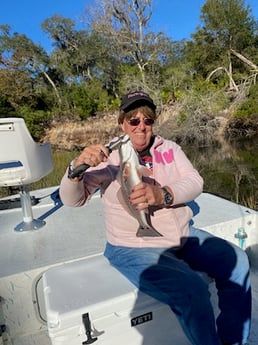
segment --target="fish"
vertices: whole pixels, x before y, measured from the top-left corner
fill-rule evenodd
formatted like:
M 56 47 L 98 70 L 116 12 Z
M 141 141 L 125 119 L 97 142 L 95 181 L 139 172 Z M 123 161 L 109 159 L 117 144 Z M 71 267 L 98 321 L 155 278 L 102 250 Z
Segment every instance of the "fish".
M 149 237 L 159 237 L 163 235 L 159 232 L 148 222 L 147 217 L 148 215 L 145 210 L 136 210 L 134 205 L 129 202 L 129 196 L 134 186 L 141 182 L 142 180 L 141 166 L 139 161 L 139 157 L 131 142 L 128 136 L 128 140 L 124 140 L 121 144 L 119 148 L 120 166 L 120 173 L 121 193 L 125 204 L 131 215 L 138 221 L 139 225 L 136 235 L 138 237 L 148 236 Z

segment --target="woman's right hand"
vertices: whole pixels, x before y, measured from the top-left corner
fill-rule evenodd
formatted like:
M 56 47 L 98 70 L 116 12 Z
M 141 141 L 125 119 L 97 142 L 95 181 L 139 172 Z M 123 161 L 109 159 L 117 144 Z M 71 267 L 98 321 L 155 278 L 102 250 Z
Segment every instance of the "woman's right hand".
M 99 165 L 101 162 L 105 162 L 108 158 L 109 152 L 108 148 L 103 145 L 99 144 L 95 144 L 97 145 L 93 145 L 85 147 L 78 157 L 74 160 L 73 167 L 76 168 L 82 164 L 86 164 L 92 167 Z

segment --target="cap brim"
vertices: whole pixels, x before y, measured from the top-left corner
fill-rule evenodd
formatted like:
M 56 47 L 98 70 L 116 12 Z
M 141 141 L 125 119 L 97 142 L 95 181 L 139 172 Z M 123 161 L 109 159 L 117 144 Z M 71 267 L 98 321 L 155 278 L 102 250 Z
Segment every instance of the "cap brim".
M 129 101 L 128 100 L 126 104 L 121 105 L 120 109 L 124 111 L 127 110 L 127 111 L 132 110 L 138 107 L 146 105 L 150 107 L 150 108 L 154 110 L 156 109 L 156 105 L 152 102 L 147 99 L 138 99 L 136 100 L 131 100 L 131 102 Z

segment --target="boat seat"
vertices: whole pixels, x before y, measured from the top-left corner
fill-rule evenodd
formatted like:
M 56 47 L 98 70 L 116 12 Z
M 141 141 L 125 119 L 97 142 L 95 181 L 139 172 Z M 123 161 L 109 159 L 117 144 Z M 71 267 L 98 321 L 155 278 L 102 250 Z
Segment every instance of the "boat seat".
M 0 145 L 1 149 L 0 154 L 0 187 L 19 187 L 23 217 L 23 221 L 15 227 L 16 231 L 34 230 L 40 228 L 45 225 L 45 221 L 33 219 L 30 192 L 30 187 L 31 183 L 38 181 L 50 173 L 53 169 L 53 162 L 52 158 L 51 147 L 49 143 L 39 144 L 34 141 L 27 127 L 23 118 L 0 118 Z

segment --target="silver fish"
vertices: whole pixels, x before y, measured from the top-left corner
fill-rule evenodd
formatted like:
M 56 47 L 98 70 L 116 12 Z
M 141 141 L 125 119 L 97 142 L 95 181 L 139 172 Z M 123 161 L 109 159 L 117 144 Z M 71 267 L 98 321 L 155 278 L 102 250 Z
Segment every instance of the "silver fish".
M 139 158 L 137 153 L 134 148 L 130 140 L 129 140 L 121 144 L 119 150 L 120 162 L 121 166 L 120 171 L 120 175 L 121 189 L 123 200 L 130 212 L 133 217 L 137 219 L 139 226 L 136 236 L 138 237 L 149 236 L 162 236 L 155 228 L 148 223 L 146 211 L 144 210 L 137 211 L 133 205 L 131 205 L 128 198 L 134 186 L 142 181 L 141 172 L 141 166 L 139 162 Z

